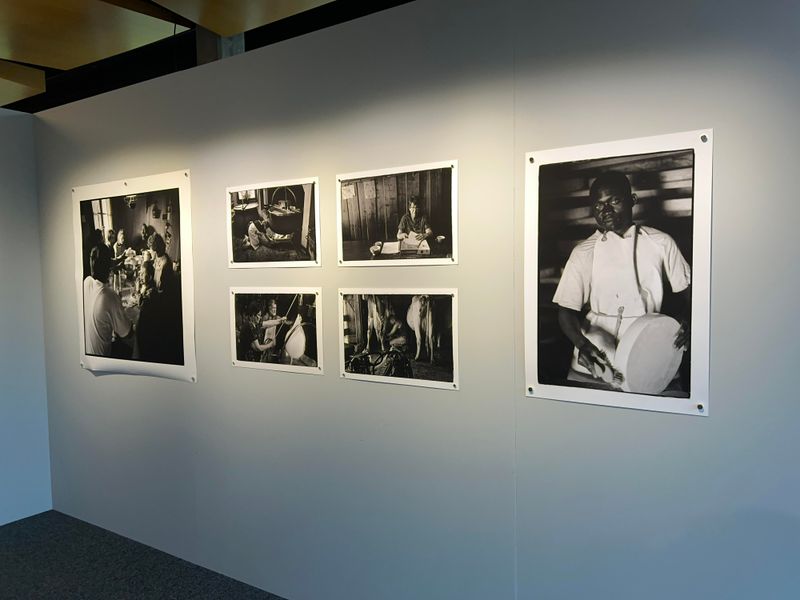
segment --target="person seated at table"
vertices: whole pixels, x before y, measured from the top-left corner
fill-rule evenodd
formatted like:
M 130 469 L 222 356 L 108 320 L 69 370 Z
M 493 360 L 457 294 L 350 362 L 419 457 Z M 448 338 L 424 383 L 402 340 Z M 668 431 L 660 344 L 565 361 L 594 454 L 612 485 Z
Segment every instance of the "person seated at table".
M 433 232 L 430 226 L 426 215 L 419 205 L 417 197 L 412 196 L 409 200 L 408 205 L 408 209 L 399 222 L 397 234 L 397 239 L 402 240 L 413 237 L 418 243 L 432 236 Z
M 123 258 L 127 247 L 125 233 L 123 229 L 119 229 L 116 235 L 116 240 L 112 248 L 114 254 L 114 258 L 117 259 Z
M 152 297 L 157 293 L 155 285 L 155 271 L 152 261 L 144 261 L 139 270 L 137 285 L 137 294 L 139 301 L 140 306 L 144 300 L 153 298 Z
M 83 272 L 84 278 L 91 275 L 90 264 L 90 256 L 92 249 L 98 246 L 107 249 L 104 242 L 103 233 L 101 229 L 92 229 L 87 235 L 83 248 L 84 248 L 83 261 Z
M 133 327 L 131 322 L 125 313 L 119 295 L 107 285 L 112 267 L 110 255 L 107 248 L 103 251 L 99 245 L 90 251 L 90 267 L 91 275 L 85 278 L 83 286 L 85 349 L 87 355 L 91 355 L 124 358 L 129 358 L 131 354 Z
M 160 328 L 159 320 L 161 311 L 159 307 L 159 296 L 155 286 L 155 272 L 152 260 L 142 263 L 139 273 L 139 279 L 137 287 L 137 292 L 140 312 L 136 330 L 136 336 L 139 358 L 146 361 L 158 361 L 160 340 L 159 332 Z
M 138 234 L 134 238 L 131 247 L 138 253 L 142 253 L 149 248 L 147 244 L 149 238 L 154 232 L 152 227 L 143 223 Z
M 153 254 L 154 280 L 156 289 L 160 292 L 168 291 L 174 280 L 174 269 L 172 261 L 166 251 L 166 244 L 163 237 L 158 233 L 153 233 L 148 239 L 148 248 Z
M 162 236 L 155 232 L 148 240 L 148 245 L 154 256 L 153 261 L 143 261 L 141 269 L 149 271 L 151 266 L 153 270 L 153 288 L 156 292 L 149 292 L 150 300 L 144 303 L 151 306 L 142 306 L 139 321 L 139 327 L 144 329 L 143 333 L 144 347 L 140 349 L 140 359 L 167 364 L 183 364 L 184 359 L 183 348 L 183 318 L 180 288 L 172 261 L 166 252 L 166 245 Z
M 113 247 L 117 239 L 117 233 L 112 229 L 108 229 L 106 233 L 105 242 L 106 246 L 113 251 Z

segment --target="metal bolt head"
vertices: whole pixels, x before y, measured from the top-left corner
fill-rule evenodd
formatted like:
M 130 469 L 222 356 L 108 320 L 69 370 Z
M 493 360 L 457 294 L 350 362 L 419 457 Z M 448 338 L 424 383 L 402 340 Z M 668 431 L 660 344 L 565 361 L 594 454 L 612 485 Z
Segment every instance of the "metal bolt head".
M 707 135 L 704 134 L 700 136 L 701 141 L 704 143 L 705 143 L 709 140 L 708 139 Z

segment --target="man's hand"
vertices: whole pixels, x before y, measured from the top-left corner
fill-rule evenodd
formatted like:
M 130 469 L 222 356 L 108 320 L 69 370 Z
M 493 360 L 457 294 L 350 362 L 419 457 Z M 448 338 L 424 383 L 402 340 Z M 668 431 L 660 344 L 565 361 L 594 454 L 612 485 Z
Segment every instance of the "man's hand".
M 614 383 L 621 384 L 624 380 L 624 376 L 613 366 L 604 352 L 598 348 L 587 339 L 586 339 L 579 349 L 578 356 L 578 363 L 591 372 L 592 376 L 597 379 L 603 379 L 598 372 L 597 367 L 600 367 L 600 373 L 605 373 L 607 369 L 612 375 Z
M 676 334 L 674 342 L 674 347 L 681 349 L 688 350 L 691 338 L 690 331 L 690 323 L 686 320 L 682 320 L 680 328 Z
M 398 232 L 397 237 L 398 240 L 403 240 L 407 238 L 408 236 L 408 234 L 403 232 Z
M 417 233 L 415 237 L 417 241 L 421 241 L 425 239 L 427 237 L 425 233 Z

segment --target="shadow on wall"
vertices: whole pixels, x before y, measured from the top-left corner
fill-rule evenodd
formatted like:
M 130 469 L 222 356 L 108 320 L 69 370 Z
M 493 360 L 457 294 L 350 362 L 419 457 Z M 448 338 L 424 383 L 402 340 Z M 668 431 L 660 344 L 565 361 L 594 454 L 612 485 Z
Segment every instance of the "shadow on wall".
M 588 589 L 595 598 L 670 600 L 681 598 L 715 598 L 751 600 L 758 598 L 794 598 L 800 589 L 800 571 L 797 567 L 797 558 L 800 554 L 800 518 L 786 514 L 753 509 L 693 522 L 691 529 L 676 533 L 671 540 L 642 543 L 641 536 L 636 535 L 634 543 L 610 540 L 593 548 L 584 547 L 580 555 L 596 557 L 591 563 L 576 563 L 573 553 L 568 556 L 550 548 L 544 550 L 548 562 L 574 565 L 568 572 L 561 568 L 562 578 L 533 577 L 532 597 L 549 598 L 586 598 Z

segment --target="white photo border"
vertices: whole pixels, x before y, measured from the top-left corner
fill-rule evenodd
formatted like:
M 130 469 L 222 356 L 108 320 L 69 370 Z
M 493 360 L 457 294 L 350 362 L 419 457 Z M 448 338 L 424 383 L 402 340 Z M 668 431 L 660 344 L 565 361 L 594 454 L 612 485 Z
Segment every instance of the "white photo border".
M 452 390 L 456 391 L 460 389 L 459 384 L 458 316 L 458 288 L 338 288 L 338 317 L 339 361 L 340 377 L 346 379 L 410 386 Z M 394 295 L 450 295 L 452 299 L 452 318 L 453 378 L 451 382 L 434 381 L 418 379 L 353 373 L 347 372 L 345 368 L 344 343 L 344 310 L 343 303 L 344 295 L 351 294 Z
M 524 267 L 525 361 L 526 396 L 599 405 L 700 416 L 709 416 L 710 301 L 711 267 L 713 129 L 692 131 L 525 153 L 525 244 Z M 538 322 L 539 168 L 548 164 L 677 150 L 694 149 L 692 292 L 691 365 L 691 398 L 675 398 L 538 383 Z
M 322 287 L 269 287 L 231 286 L 229 292 L 230 302 L 230 337 L 232 366 L 256 369 L 318 375 L 324 375 L 323 360 L 323 355 Z M 315 324 L 317 344 L 317 366 L 313 367 L 297 365 L 288 365 L 273 363 L 260 363 L 238 360 L 236 356 L 236 345 L 235 300 L 237 294 L 282 294 L 286 295 L 299 294 L 312 294 L 316 295 L 315 310 Z
M 195 339 L 193 258 L 190 183 L 189 169 L 160 174 L 76 187 L 72 189 L 73 213 L 73 228 L 75 247 L 75 265 L 80 359 L 81 368 L 94 372 L 152 376 L 191 382 L 197 382 Z M 182 304 L 184 365 L 174 365 L 87 355 L 85 347 L 85 333 L 83 307 L 82 237 L 80 203 L 88 200 L 137 194 L 177 188 L 179 193 L 181 255 L 181 300 Z
M 353 266 L 381 267 L 388 266 L 415 266 L 458 265 L 458 160 L 448 160 L 435 162 L 397 167 L 384 168 L 366 171 L 354 172 L 336 175 L 336 216 L 338 265 L 346 267 Z M 372 260 L 344 260 L 343 251 L 341 188 L 344 181 L 369 177 L 377 177 L 389 175 L 398 175 L 411 172 L 431 170 L 448 167 L 452 169 L 451 182 L 451 222 L 452 248 L 451 257 L 420 259 L 394 259 L 384 258 L 378 261 Z
M 321 236 L 319 190 L 319 177 L 314 177 L 301 178 L 232 186 L 226 188 L 225 201 L 225 216 L 228 262 L 228 268 L 240 269 L 284 267 L 322 267 L 320 240 Z M 233 254 L 233 243 L 230 219 L 230 193 L 253 189 L 263 189 L 306 184 L 313 183 L 314 191 L 313 195 L 315 226 L 315 260 L 281 261 L 243 262 L 235 262 Z

